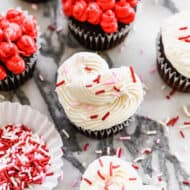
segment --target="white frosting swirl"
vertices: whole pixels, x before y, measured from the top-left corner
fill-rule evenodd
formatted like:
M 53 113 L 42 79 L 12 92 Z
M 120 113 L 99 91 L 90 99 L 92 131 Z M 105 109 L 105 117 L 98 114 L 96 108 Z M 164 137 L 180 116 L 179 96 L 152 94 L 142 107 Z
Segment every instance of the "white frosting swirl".
M 99 130 L 106 129 L 115 125 L 123 122 L 133 115 L 136 111 L 143 98 L 143 94 L 142 85 L 138 77 L 134 73 L 136 82 L 133 81 L 130 69 L 127 67 L 123 67 L 115 69 L 109 69 L 107 63 L 99 55 L 92 53 L 82 52 L 74 55 L 68 59 L 62 64 L 58 70 L 58 77 L 57 82 L 64 81 L 64 85 L 58 86 L 56 89 L 60 103 L 61 103 L 69 119 L 77 126 L 81 127 L 85 129 L 95 130 Z
M 161 28 L 161 34 L 164 47 L 164 51 L 166 56 L 170 62 L 177 71 L 184 76 L 188 78 L 190 78 L 190 39 L 189 37 L 188 39 L 189 42 L 185 42 L 185 40 L 179 40 L 180 37 L 190 36 L 190 12 L 184 12 L 186 11 L 179 13 L 178 13 L 166 20 Z
M 80 186 L 80 190 L 129 190 L 140 190 L 138 189 L 147 190 L 149 189 L 154 190 L 158 189 L 154 186 L 146 186 L 142 184 L 142 181 L 135 170 L 131 165 L 131 163 L 126 162 L 116 157 L 112 156 L 103 156 L 91 163 L 85 172 L 82 178 L 82 181 Z M 112 165 L 112 175 L 110 175 L 110 168 Z

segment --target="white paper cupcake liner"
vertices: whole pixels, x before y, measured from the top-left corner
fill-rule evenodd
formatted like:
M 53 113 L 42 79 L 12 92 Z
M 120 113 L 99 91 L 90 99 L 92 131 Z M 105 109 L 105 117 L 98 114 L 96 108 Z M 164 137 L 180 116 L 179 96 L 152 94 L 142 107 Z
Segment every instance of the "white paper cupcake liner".
M 78 130 L 80 132 L 89 137 L 97 139 L 101 139 L 106 138 L 110 136 L 114 136 L 112 135 L 116 134 L 122 130 L 126 127 L 128 127 L 131 121 L 132 121 L 132 117 L 122 123 L 111 127 L 109 129 L 99 130 L 94 131 L 83 129 L 85 128 L 78 127 L 74 125 Z
M 37 62 L 37 58 L 39 53 L 39 51 L 41 47 L 40 29 L 38 25 L 37 27 L 38 33 L 37 41 L 36 41 L 38 49 L 37 52 L 30 57 L 29 58 L 25 58 L 26 68 L 26 70 L 22 73 L 17 75 L 15 74 L 8 74 L 7 78 L 4 78 L 6 79 L 0 81 L 0 91 L 6 91 L 13 90 L 17 88 L 27 81 L 28 79 L 32 78 L 33 73 Z M 28 11 L 22 10 L 22 8 L 18 7 L 17 6 L 16 10 L 21 11 L 22 11 L 28 19 L 32 18 L 32 15 L 29 14 Z M 3 12 L 2 15 L 5 15 L 6 13 L 7 12 Z
M 190 92 L 190 78 L 188 78 L 182 75 L 174 68 L 173 67 L 166 57 L 163 52 L 164 51 L 163 46 L 161 40 L 161 35 L 159 34 L 156 41 L 157 55 L 157 67 L 160 75 L 167 85 L 168 85 L 172 88 L 178 91 L 185 92 Z
M 69 28 L 74 37 L 84 46 L 90 49 L 95 50 L 99 50 L 103 51 L 104 50 L 109 49 L 117 45 L 123 41 L 129 32 L 131 27 L 131 25 L 125 25 L 125 27 L 122 27 L 120 31 L 110 34 L 105 34 L 107 33 L 101 34 L 102 33 L 95 34 L 97 33 L 90 32 L 85 29 L 84 29 L 78 25 L 75 24 L 72 19 L 69 19 Z
M 4 103 L 0 103 L 0 127 L 2 127 L 8 124 L 23 124 L 27 126 L 29 128 L 36 134 L 43 136 L 44 139 L 50 152 L 51 158 L 51 162 L 50 160 L 51 165 L 49 170 L 54 173 L 54 175 L 46 177 L 44 182 L 40 185 L 31 185 L 32 189 L 35 190 L 51 190 L 58 185 L 58 178 L 60 177 L 61 173 L 61 169 L 63 165 L 62 154 L 63 154 L 61 148 L 63 146 L 61 138 L 57 130 L 56 130 L 54 125 L 50 122 L 46 116 L 35 110 L 34 110 L 29 106 L 24 106 L 17 103 L 3 102 Z

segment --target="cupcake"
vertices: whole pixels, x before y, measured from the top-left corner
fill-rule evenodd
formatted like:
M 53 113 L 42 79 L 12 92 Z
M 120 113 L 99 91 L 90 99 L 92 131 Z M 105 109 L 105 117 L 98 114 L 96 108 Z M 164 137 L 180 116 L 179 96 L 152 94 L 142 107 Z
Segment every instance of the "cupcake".
M 90 49 L 97 50 L 105 50 L 113 47 L 117 45 L 123 41 L 129 32 L 131 23 L 135 20 L 135 9 L 137 5 L 138 0 L 118 0 L 120 1 L 114 0 L 96 0 L 92 1 L 86 0 L 62 0 L 64 14 L 68 17 L 69 24 L 69 28 L 74 37 L 84 46 Z
M 32 3 L 45 3 L 51 0 L 22 0 L 24 1 Z
M 133 115 L 137 110 L 143 99 L 143 92 L 142 85 L 138 77 L 134 72 L 133 68 L 125 67 L 109 69 L 105 60 L 95 53 L 82 52 L 75 54 L 69 58 L 59 67 L 57 77 L 56 91 L 60 102 L 63 107 L 68 118 L 76 127 L 80 131 L 88 136 L 96 138 L 105 138 L 118 132 L 128 125 L 128 123 Z
M 32 77 L 32 74 L 34 70 L 37 59 L 37 54 L 38 48 L 37 43 L 38 29 L 36 21 L 34 17 L 29 15 L 25 12 L 15 9 L 9 9 L 6 14 L 0 15 L 0 90 L 10 90 L 14 89 L 18 87 L 22 84 L 28 79 Z
M 163 24 L 161 28 L 161 32 L 158 37 L 157 42 L 157 65 L 160 75 L 163 79 L 169 86 L 175 90 L 183 92 L 190 92 L 190 53 L 189 55 L 190 49 L 190 22 L 189 24 L 190 12 L 182 12 L 174 15 L 167 19 Z
M 56 186 L 58 182 L 58 178 L 61 174 L 62 160 L 61 158 L 62 154 L 61 148 L 62 146 L 62 142 L 60 137 L 58 133 L 55 129 L 53 125 L 49 122 L 47 118 L 38 112 L 32 109 L 28 106 L 22 106 L 16 103 L 5 102 L 0 104 L 0 113 L 1 115 L 0 124 L 0 185 L 1 189 L 15 189 L 19 190 L 30 189 L 41 189 L 52 190 Z
M 82 181 L 80 186 L 80 190 L 96 190 L 94 189 L 101 190 L 136 190 L 140 189 L 143 190 L 161 190 L 161 188 L 156 188 L 155 186 L 151 185 L 143 185 L 141 178 L 139 176 L 133 167 L 131 163 L 122 160 L 122 159 L 112 156 L 103 156 L 93 162 L 89 165 L 82 178 Z

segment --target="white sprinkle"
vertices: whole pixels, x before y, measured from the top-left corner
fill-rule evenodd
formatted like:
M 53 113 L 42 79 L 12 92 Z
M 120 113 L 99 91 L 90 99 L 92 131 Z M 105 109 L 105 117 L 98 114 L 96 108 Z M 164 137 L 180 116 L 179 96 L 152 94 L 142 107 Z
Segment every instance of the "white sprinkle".
M 157 139 L 156 142 L 156 144 L 160 144 L 160 139 Z
M 0 98 L 1 100 L 5 100 L 5 96 L 4 96 L 0 94 Z
M 38 8 L 37 4 L 32 4 L 32 9 L 34 10 L 38 10 Z
M 184 105 L 183 108 L 183 110 L 186 116 L 190 117 L 190 110 L 188 109 L 190 106 L 188 105 Z
M 111 150 L 110 147 L 107 147 L 107 155 L 110 155 Z
M 95 150 L 95 153 L 98 154 L 102 154 L 102 150 Z
M 155 130 L 150 131 L 152 130 L 146 132 L 147 135 L 153 135 L 157 134 L 157 131 Z
M 68 138 L 70 138 L 70 136 L 66 130 L 64 129 L 60 130 L 62 131 L 64 135 Z
M 119 137 L 119 140 L 130 140 L 132 138 L 129 136 L 122 136 L 124 137 Z
M 59 180 L 62 181 L 64 180 L 64 174 L 62 170 Z
M 162 90 L 166 89 L 166 85 L 162 85 L 161 87 L 161 91 Z
M 178 127 L 181 129 L 186 129 L 190 128 L 190 125 L 182 125 Z
M 44 78 L 40 73 L 39 76 L 38 76 L 41 81 L 44 81 Z
M 138 162 L 145 159 L 145 156 L 143 155 L 141 156 L 140 156 L 136 158 L 132 161 L 137 162 Z

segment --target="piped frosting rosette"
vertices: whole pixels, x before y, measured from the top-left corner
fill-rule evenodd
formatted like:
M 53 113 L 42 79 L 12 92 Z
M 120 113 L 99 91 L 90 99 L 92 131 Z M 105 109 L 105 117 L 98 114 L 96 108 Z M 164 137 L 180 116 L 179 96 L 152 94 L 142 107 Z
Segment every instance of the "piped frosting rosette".
M 142 84 L 137 76 L 134 72 L 132 67 L 124 67 L 109 69 L 105 60 L 95 53 L 82 52 L 74 55 L 65 61 L 58 70 L 57 86 L 56 90 L 59 100 L 71 122 L 75 124 L 75 126 L 79 127 L 85 130 L 94 131 L 100 131 L 109 129 L 112 127 L 122 123 L 129 119 L 137 110 L 143 98 Z
M 80 186 L 80 190 L 129 190 L 127 189 L 134 190 L 140 190 L 138 189 L 147 190 L 156 190 L 160 189 L 154 186 L 150 185 L 143 185 L 141 178 L 139 176 L 135 170 L 132 166 L 132 164 L 128 162 L 126 162 L 116 157 L 112 156 L 103 156 L 91 163 L 84 174 L 82 178 L 82 181 Z

